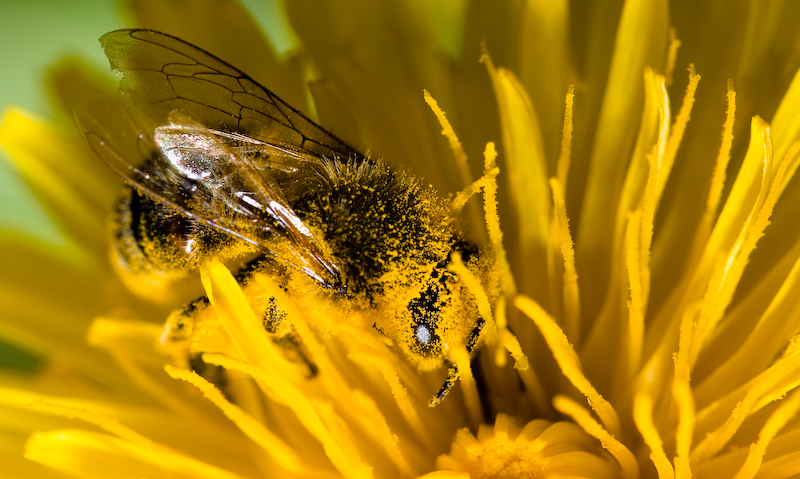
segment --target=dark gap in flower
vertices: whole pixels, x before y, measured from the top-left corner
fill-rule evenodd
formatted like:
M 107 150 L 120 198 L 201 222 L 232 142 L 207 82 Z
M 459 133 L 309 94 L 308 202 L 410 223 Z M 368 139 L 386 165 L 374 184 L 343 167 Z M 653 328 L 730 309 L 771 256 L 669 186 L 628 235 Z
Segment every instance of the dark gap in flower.
M 490 399 L 490 393 L 487 375 L 483 368 L 481 367 L 479 354 L 485 354 L 485 349 L 473 357 L 470 364 L 474 380 L 475 380 L 478 391 L 478 396 L 481 403 L 481 409 L 483 413 L 483 423 L 489 424 L 496 414 L 496 412 Z
M 44 362 L 41 358 L 34 355 L 24 350 L 0 340 L 0 369 L 11 369 L 28 373 L 33 373 L 40 369 Z
M 189 355 L 189 365 L 190 369 L 205 379 L 216 387 L 228 401 L 235 403 L 235 400 L 231 396 L 228 386 L 228 377 L 227 372 L 224 367 L 207 363 L 203 359 L 203 353 L 194 353 Z

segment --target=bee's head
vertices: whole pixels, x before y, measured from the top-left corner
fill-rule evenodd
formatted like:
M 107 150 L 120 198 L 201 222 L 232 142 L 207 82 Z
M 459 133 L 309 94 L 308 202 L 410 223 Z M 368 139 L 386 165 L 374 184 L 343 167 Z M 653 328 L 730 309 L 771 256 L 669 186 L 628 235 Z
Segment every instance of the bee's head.
M 474 347 L 471 336 L 479 319 L 477 308 L 474 298 L 457 276 L 448 269 L 450 258 L 436 265 L 419 290 L 418 294 L 409 300 L 405 306 L 397 311 L 397 324 L 400 329 L 399 345 L 409 360 L 420 370 L 431 370 L 439 368 L 447 359 L 450 347 L 457 344 L 463 345 L 469 348 Z M 469 264 L 477 255 L 477 247 L 458 242 L 453 246 L 453 250 L 462 256 L 463 260 Z

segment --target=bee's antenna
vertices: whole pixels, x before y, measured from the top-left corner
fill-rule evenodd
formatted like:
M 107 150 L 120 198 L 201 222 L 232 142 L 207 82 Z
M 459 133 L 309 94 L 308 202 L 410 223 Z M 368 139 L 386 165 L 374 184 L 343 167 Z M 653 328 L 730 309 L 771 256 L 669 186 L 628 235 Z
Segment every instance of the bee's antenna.
M 472 331 L 471 332 L 466 345 L 467 352 L 471 354 L 476 347 L 480 338 L 481 333 L 486 321 L 482 317 L 478 317 L 478 318 Z
M 434 407 L 441 403 L 460 376 L 457 365 L 453 365 L 449 368 L 446 380 L 437 394 L 429 400 L 428 407 Z M 466 348 L 468 353 L 471 354 L 478 344 L 481 332 L 485 324 L 485 320 L 483 318 L 479 317 L 467 341 Z
M 429 407 L 434 407 L 441 403 L 450 390 L 458 379 L 459 375 L 458 367 L 454 365 L 449 368 L 447 377 L 443 385 L 440 390 L 435 396 L 430 399 L 428 403 Z

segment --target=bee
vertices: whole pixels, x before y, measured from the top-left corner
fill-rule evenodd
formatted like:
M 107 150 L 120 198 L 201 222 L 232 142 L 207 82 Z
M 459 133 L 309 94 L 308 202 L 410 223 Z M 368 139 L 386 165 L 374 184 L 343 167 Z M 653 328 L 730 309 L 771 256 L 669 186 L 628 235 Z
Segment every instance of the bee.
M 332 304 L 367 314 L 371 328 L 419 370 L 433 370 L 450 363 L 447 380 L 429 404 L 438 405 L 459 377 L 458 370 L 449 357 L 449 348 L 458 343 L 472 353 L 478 344 L 484 321 L 478 314 L 474 298 L 448 267 L 453 254 L 459 254 L 471 270 L 486 268 L 486 254 L 463 239 L 448 211 L 448 203 L 413 177 L 358 152 L 228 63 L 178 38 L 150 30 L 136 29 L 107 32 L 100 40 L 113 70 L 122 74 L 119 95 L 88 101 L 76 108 L 75 115 L 79 129 L 92 149 L 127 184 L 111 224 L 113 262 L 132 288 L 152 287 L 169 292 L 179 280 L 195 275 L 203 263 L 214 257 L 227 261 L 248 258 L 235 277 L 244 286 L 255 273 L 269 274 L 291 295 L 291 286 L 303 281 L 312 293 L 326 297 Z M 267 331 L 296 346 L 287 319 L 274 297 L 251 300 Z M 205 308 L 209 300 L 202 298 L 178 313 L 188 318 Z

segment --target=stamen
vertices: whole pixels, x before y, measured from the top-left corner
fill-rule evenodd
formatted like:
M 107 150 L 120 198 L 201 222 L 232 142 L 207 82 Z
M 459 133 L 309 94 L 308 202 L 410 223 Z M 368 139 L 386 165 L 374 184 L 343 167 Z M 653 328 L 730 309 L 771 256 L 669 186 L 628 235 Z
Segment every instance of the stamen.
M 178 398 L 170 391 L 164 387 L 144 370 L 139 363 L 132 358 L 128 347 L 125 347 L 125 342 L 144 334 L 150 336 L 154 342 L 159 336 L 159 326 L 153 323 L 145 323 L 100 317 L 94 320 L 87 335 L 87 343 L 108 352 L 119 367 L 135 384 L 169 409 L 177 413 L 184 414 L 191 418 L 194 414 L 186 403 Z
M 132 429 L 120 423 L 117 419 L 102 416 L 96 412 L 84 408 L 54 403 L 44 400 L 36 400 L 27 406 L 31 409 L 67 417 L 71 418 L 76 417 L 91 424 L 95 425 L 110 433 L 128 441 L 151 447 L 163 447 L 138 433 Z
M 300 390 L 285 379 L 267 369 L 255 366 L 233 358 L 218 354 L 206 354 L 202 357 L 206 362 L 242 372 L 249 375 L 270 389 L 280 402 L 293 410 L 299 420 L 314 437 L 322 444 L 328 457 L 340 473 L 349 478 L 365 478 L 371 476 L 370 469 L 361 460 L 359 455 L 354 453 L 355 448 L 351 443 L 351 438 L 340 431 L 331 430 L 330 426 L 342 420 L 334 421 L 330 411 L 320 412 L 326 407 L 319 401 L 313 401 Z M 325 421 L 321 414 L 325 414 Z
M 566 95 L 565 104 L 565 111 L 561 142 L 561 148 L 556 168 L 557 173 L 556 177 L 562 186 L 566 187 L 571 158 L 572 148 L 573 120 L 574 90 L 574 85 L 570 84 Z
M 497 183 L 494 176 L 491 182 L 487 182 L 483 189 L 484 193 L 484 203 L 485 221 L 490 240 L 495 256 L 500 274 L 500 279 L 501 289 L 507 297 L 511 297 L 516 294 L 516 287 L 515 282 L 510 270 L 510 266 L 507 259 L 507 255 L 502 242 L 503 236 L 499 221 L 497 197 Z M 493 142 L 488 142 L 485 148 L 484 155 L 484 176 L 497 170 L 495 163 L 497 153 Z
M 264 450 L 275 462 L 288 471 L 297 473 L 302 472 L 308 472 L 309 467 L 297 454 L 295 450 L 279 437 L 254 418 L 245 412 L 238 406 L 229 402 L 216 387 L 194 372 L 180 369 L 167 365 L 164 370 L 173 378 L 185 381 L 196 387 L 203 395 L 207 399 L 220 409 L 238 428 Z
M 762 428 L 757 441 L 751 445 L 749 453 L 745 462 L 737 473 L 734 479 L 738 479 L 753 478 L 760 468 L 766 449 L 770 442 L 785 425 L 795 417 L 800 407 L 800 394 L 796 391 L 791 394 L 790 398 L 784 400 L 782 404 L 772 413 Z
M 550 186 L 553 198 L 555 218 L 558 227 L 560 248 L 564 266 L 563 279 L 564 329 L 569 337 L 574 338 L 573 342 L 576 347 L 581 335 L 580 314 L 580 300 L 578 278 L 575 262 L 574 244 L 569 227 L 569 220 L 567 216 L 565 200 L 561 182 L 555 178 L 550 178 Z
M 445 114 L 439 106 L 437 102 L 427 90 L 423 90 L 423 95 L 426 102 L 430 107 L 442 127 L 442 133 L 447 139 L 453 152 L 455 162 L 461 178 L 462 185 L 467 185 L 471 183 L 471 176 L 467 160 L 467 156 L 460 141 L 456 135 L 454 130 L 447 119 Z
M 536 303 L 523 295 L 518 295 L 514 301 L 514 305 L 535 323 L 544 337 L 563 373 L 587 398 L 593 410 L 597 413 L 606 429 L 613 435 L 618 435 L 620 431 L 620 424 L 618 416 L 610 403 L 599 394 L 583 373 L 579 359 L 568 339 L 564 333 L 547 313 Z
M 727 105 L 726 120 L 723 126 L 722 140 L 715 164 L 705 208 L 703 215 L 696 231 L 691 253 L 689 257 L 690 264 L 697 263 L 710 235 L 716 217 L 726 178 L 726 172 L 729 161 L 733 138 L 733 130 L 736 106 L 736 95 L 733 82 L 730 78 L 727 83 Z
M 658 474 L 659 479 L 674 479 L 674 470 L 665 453 L 662 441 L 658 431 L 653 422 L 653 404 L 652 399 L 647 393 L 639 392 L 634 396 L 633 415 L 635 423 L 645 442 L 651 450 L 650 458 L 655 466 Z
M 639 467 L 633 454 L 630 450 L 592 418 L 589 412 L 574 401 L 562 395 L 558 395 L 553 398 L 554 407 L 560 412 L 569 416 L 590 435 L 598 439 L 603 446 L 616 458 L 622 469 L 622 476 L 627 479 L 638 479 L 640 476 Z
M 461 346 L 452 347 L 451 354 L 458 370 L 459 377 L 464 396 L 466 408 L 472 424 L 481 424 L 483 417 L 483 413 L 476 383 L 472 374 L 470 363 L 470 357 L 465 347 Z
M 668 87 L 672 85 L 673 81 L 673 74 L 676 62 L 678 49 L 681 45 L 681 41 L 676 36 L 676 31 L 674 27 L 671 27 L 669 31 L 669 43 L 667 55 L 665 71 L 664 75 L 666 80 L 666 86 Z

